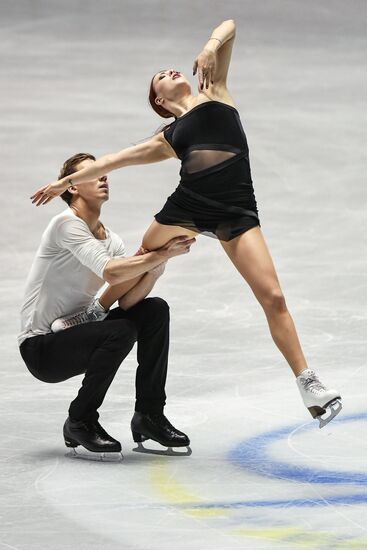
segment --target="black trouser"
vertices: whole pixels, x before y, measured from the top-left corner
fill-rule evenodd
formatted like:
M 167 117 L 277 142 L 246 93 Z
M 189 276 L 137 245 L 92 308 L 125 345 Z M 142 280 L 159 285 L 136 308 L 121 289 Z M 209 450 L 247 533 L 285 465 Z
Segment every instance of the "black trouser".
M 58 332 L 27 338 L 20 346 L 21 355 L 29 370 L 35 377 L 45 382 L 56 383 L 80 374 L 85 373 L 81 388 L 69 408 L 69 415 L 74 420 L 98 419 L 99 415 L 97 410 L 101 405 L 108 389 L 121 363 L 137 341 L 137 352 L 138 366 L 136 374 L 136 397 L 135 410 L 142 412 L 161 412 L 165 404 L 165 386 L 167 371 L 169 344 L 169 306 L 161 297 L 145 298 L 126 312 L 118 307 L 110 311 L 105 320 L 83 324 Z

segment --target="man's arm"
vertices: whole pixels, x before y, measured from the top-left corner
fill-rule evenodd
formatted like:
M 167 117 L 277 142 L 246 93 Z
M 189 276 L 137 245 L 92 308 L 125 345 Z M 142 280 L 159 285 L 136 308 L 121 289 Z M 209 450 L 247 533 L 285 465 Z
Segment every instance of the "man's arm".
M 163 274 L 166 262 L 165 262 L 139 276 L 116 285 L 109 285 L 99 298 L 99 301 L 106 311 L 110 309 L 115 302 L 123 298 L 120 305 L 124 310 L 133 305 L 147 296 L 153 287 L 155 282 L 161 274 Z M 141 286 L 139 285 L 147 272 L 151 275 L 156 275 L 156 277 L 153 281 L 153 277 L 147 278 Z M 148 251 L 140 247 L 138 251 L 133 255 L 136 256 L 146 254 Z M 123 247 L 120 251 L 123 257 L 125 254 L 125 248 L 123 244 Z M 134 292 L 130 294 L 130 293 L 134 286 Z M 151 282 L 147 280 L 151 278 Z
M 149 271 L 162 263 L 175 256 L 181 255 L 189 252 L 191 245 L 197 240 L 194 238 L 188 239 L 186 235 L 173 238 L 162 247 L 151 252 L 141 255 L 128 258 L 118 259 L 110 259 L 105 266 L 103 273 L 103 279 L 111 285 L 117 285 L 122 282 L 132 279 Z
M 75 218 L 65 220 L 56 228 L 57 232 L 56 238 L 58 245 L 62 248 L 68 249 L 81 263 L 90 269 L 105 281 L 112 285 L 119 284 L 144 274 L 172 257 L 188 253 L 191 245 L 195 242 L 196 238 L 188 239 L 185 235 L 171 239 L 167 244 L 156 250 L 142 255 L 119 259 L 112 258 L 102 243 L 92 235 L 84 222 L 81 219 Z
M 129 291 L 118 300 L 119 306 L 122 310 L 127 310 L 145 298 L 150 293 L 161 274 L 156 272 L 157 271 L 153 270 L 144 275 L 136 285 Z

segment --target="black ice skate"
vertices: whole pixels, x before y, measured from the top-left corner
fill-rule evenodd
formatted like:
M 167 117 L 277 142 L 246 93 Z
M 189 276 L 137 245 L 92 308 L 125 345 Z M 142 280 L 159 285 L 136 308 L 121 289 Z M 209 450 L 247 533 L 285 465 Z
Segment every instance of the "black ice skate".
M 304 403 L 313 417 L 319 421 L 319 428 L 321 428 L 328 424 L 341 410 L 342 408 L 340 393 L 336 390 L 332 389 L 328 389 L 322 384 L 314 371 L 310 369 L 305 369 L 296 379 L 297 384 L 301 394 Z
M 144 414 L 136 411 L 131 421 L 131 427 L 133 438 L 138 445 L 133 451 L 147 453 L 174 456 L 189 456 L 192 452 L 189 446 L 190 442 L 188 436 L 174 427 L 162 413 L 158 414 Z M 166 447 L 166 450 L 147 449 L 141 443 L 147 439 L 151 439 Z M 186 451 L 180 452 L 173 450 L 177 447 L 186 447 Z
M 121 446 L 120 442 L 111 437 L 103 428 L 97 420 L 85 421 L 72 421 L 68 416 L 63 428 L 63 433 L 66 446 L 71 448 L 71 452 L 66 455 L 72 458 L 80 458 L 89 460 L 112 461 L 121 461 L 123 457 L 121 450 Z M 77 453 L 75 449 L 81 445 L 83 449 L 81 453 Z

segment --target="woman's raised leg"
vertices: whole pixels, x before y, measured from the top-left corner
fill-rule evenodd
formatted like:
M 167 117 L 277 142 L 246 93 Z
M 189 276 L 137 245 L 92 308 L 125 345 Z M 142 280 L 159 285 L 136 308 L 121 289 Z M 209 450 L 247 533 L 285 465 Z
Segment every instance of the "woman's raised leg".
M 175 237 L 186 235 L 190 238 L 198 235 L 196 232 L 177 226 L 164 225 L 159 223 L 155 220 L 154 220 L 145 233 L 142 242 L 142 246 L 147 250 L 152 251 L 165 245 L 170 240 Z M 137 284 L 144 275 L 123 282 L 118 285 L 110 286 L 105 290 L 99 299 L 100 304 L 107 310 L 121 297 Z
M 272 337 L 275 343 L 284 356 L 296 377 L 304 370 L 308 368 L 297 334 L 293 320 L 287 308 L 286 302 L 279 283 L 275 268 L 260 227 L 257 226 L 229 241 L 220 241 L 223 248 L 239 272 L 249 285 L 264 310 Z
M 186 236 L 189 238 L 196 237 L 198 233 L 184 228 L 179 226 L 175 226 L 160 224 L 154 219 L 152 223 L 149 227 L 145 233 L 142 241 L 142 245 L 146 250 L 152 251 L 165 245 L 167 242 L 175 237 L 182 236 Z

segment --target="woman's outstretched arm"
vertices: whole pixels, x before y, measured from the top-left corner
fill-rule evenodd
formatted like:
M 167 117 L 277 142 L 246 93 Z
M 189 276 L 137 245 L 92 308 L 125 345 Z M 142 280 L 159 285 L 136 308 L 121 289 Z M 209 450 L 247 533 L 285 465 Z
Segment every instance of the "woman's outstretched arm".
M 112 171 L 126 166 L 158 162 L 175 156 L 173 150 L 163 136 L 163 132 L 160 132 L 147 141 L 137 145 L 126 148 L 114 154 L 109 154 L 101 157 L 89 166 L 68 176 L 40 188 L 31 197 L 32 203 L 36 203 L 37 206 L 48 203 L 51 199 L 62 194 L 68 187 L 73 186 L 99 178 Z

